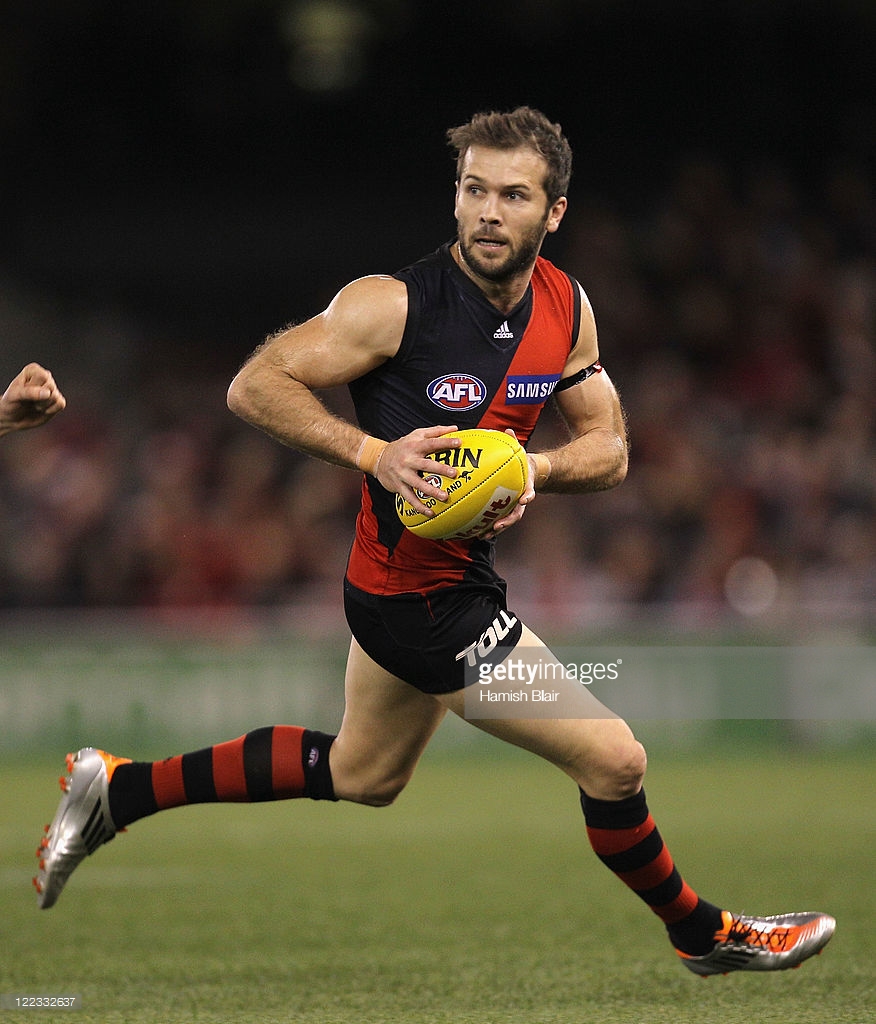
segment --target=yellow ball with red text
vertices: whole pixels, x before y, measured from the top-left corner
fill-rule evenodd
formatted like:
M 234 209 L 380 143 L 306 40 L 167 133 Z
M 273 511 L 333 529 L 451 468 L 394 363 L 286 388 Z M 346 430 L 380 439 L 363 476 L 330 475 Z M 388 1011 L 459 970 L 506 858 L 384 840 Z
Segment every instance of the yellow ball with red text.
M 442 435 L 441 441 L 456 437 L 462 442 L 458 448 L 438 450 L 428 457 L 457 470 L 456 477 L 433 474 L 424 478 L 447 492 L 447 502 L 417 492 L 418 496 L 433 514 L 429 516 L 419 511 L 400 495 L 396 495 L 396 511 L 404 526 L 419 536 L 439 540 L 475 538 L 490 530 L 494 523 L 511 512 L 526 488 L 528 473 L 528 460 L 524 449 L 514 437 L 501 431 L 475 428 Z

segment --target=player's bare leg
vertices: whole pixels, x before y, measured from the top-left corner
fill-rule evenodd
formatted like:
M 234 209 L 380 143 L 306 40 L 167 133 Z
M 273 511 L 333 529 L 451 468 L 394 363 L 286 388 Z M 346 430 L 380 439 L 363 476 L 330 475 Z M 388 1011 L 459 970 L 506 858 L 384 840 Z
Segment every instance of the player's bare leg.
M 432 696 L 421 692 L 388 672 L 371 659 L 353 638 L 350 649 L 345 680 L 345 710 L 341 726 L 330 752 L 331 773 L 336 797 L 373 806 L 383 806 L 392 802 L 410 778 L 423 751 L 446 713 L 446 708 Z
M 561 769 L 592 797 L 603 800 L 619 800 L 635 794 L 640 790 L 646 767 L 645 751 L 626 722 L 604 705 L 583 685 L 560 672 L 548 673 L 551 689 L 560 693 L 555 706 L 563 710 L 565 717 L 528 719 L 521 717 L 502 719 L 469 717 L 466 713 L 465 690 L 439 695 L 438 699 L 450 710 L 491 735 L 536 754 Z M 546 665 L 560 664 L 545 644 L 524 625 L 520 642 L 515 649 L 515 654 L 524 653 L 531 662 L 537 659 Z
M 345 799 L 380 806 L 390 804 L 409 779 L 424 748 L 447 711 L 441 704 L 381 669 L 353 642 L 346 682 L 347 706 L 339 737 L 289 725 L 265 727 L 203 749 L 153 762 L 134 762 L 89 747 L 67 757 L 67 774 L 60 779 L 63 793 L 59 807 L 38 848 L 38 872 L 34 880 L 41 909 L 53 906 L 73 871 L 87 857 L 131 823 L 162 810 L 203 802 L 250 802 L 304 797 L 317 800 Z
M 466 716 L 465 691 L 457 691 L 439 698 L 446 707 L 488 733 L 547 759 L 578 783 L 590 843 L 600 860 L 640 897 L 665 924 L 671 940 L 686 967 L 702 977 L 736 970 L 773 971 L 797 966 L 822 950 L 834 932 L 835 922 L 829 915 L 807 912 L 760 918 L 733 914 L 701 899 L 681 876 L 650 815 L 642 786 L 646 763 L 645 752 L 628 727 L 577 681 L 552 672 L 550 687 L 560 694 L 555 707 L 582 717 L 547 719 L 478 719 Z M 525 627 L 516 653 L 547 663 L 559 664 L 545 645 Z

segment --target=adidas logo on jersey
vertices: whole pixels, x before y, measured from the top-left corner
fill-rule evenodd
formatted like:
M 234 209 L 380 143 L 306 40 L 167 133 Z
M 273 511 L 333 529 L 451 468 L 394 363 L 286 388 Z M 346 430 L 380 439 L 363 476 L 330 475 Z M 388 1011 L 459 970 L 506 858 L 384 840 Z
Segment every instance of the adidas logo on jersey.
M 510 330 L 506 319 L 493 334 L 494 339 L 503 340 L 513 339 L 514 335 Z

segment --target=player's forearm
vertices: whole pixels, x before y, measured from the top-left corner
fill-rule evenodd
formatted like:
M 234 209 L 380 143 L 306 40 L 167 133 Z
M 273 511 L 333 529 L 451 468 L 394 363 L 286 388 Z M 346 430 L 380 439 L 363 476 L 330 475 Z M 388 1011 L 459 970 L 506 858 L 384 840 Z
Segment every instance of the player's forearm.
M 606 490 L 616 486 L 624 480 L 627 470 L 627 446 L 624 436 L 608 428 L 596 428 L 560 447 L 540 453 L 536 460 L 537 465 L 536 490 L 542 492 L 575 493 Z
M 366 436 L 359 428 L 330 412 L 306 386 L 286 375 L 257 370 L 249 372 L 243 371 L 233 381 L 228 393 L 228 406 L 232 412 L 285 445 L 327 462 L 353 469 L 361 468 L 360 453 Z

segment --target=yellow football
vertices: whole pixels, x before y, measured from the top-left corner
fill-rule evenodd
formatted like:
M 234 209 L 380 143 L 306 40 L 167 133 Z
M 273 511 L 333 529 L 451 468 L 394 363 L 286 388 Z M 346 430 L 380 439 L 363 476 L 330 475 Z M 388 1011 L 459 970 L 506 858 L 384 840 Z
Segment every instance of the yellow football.
M 444 435 L 441 440 L 459 436 L 462 442 L 459 448 L 437 451 L 428 457 L 458 470 L 457 477 L 434 475 L 426 478 L 447 492 L 448 498 L 445 503 L 417 492 L 423 502 L 434 514 L 428 516 L 416 510 L 406 499 L 396 494 L 396 511 L 404 526 L 419 536 L 439 540 L 474 538 L 486 532 L 495 521 L 507 515 L 514 507 L 525 489 L 528 475 L 528 461 L 524 449 L 514 437 L 498 430 L 468 429 Z

